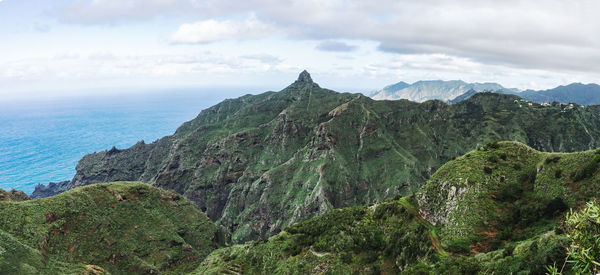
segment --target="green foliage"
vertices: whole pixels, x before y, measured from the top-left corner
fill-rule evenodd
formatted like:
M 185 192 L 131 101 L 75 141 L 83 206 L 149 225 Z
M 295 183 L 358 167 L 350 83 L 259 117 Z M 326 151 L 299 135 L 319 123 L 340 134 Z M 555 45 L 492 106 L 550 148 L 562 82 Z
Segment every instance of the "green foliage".
M 570 211 L 567 215 L 566 219 L 567 235 L 572 241 L 568 251 L 569 259 L 573 262 L 575 271 L 581 274 L 596 274 L 600 272 L 600 208 L 596 202 L 587 202 L 587 206 L 582 211 Z
M 597 172 L 592 167 L 597 164 L 600 155 L 593 151 L 574 153 L 542 153 L 520 143 L 508 142 L 499 142 L 468 153 L 470 157 L 461 157 L 449 162 L 439 169 L 418 194 L 420 208 L 428 218 L 438 223 L 441 240 L 451 252 L 466 255 L 472 252 L 479 253 L 501 249 L 510 243 L 529 239 L 557 227 L 563 216 L 570 207 L 575 207 L 579 201 L 600 197 L 600 190 L 594 187 L 597 181 Z M 577 181 L 558 175 L 587 170 L 586 176 Z
M 446 249 L 451 252 L 455 253 L 464 254 L 468 254 L 470 250 L 470 245 L 473 241 L 469 238 L 463 238 L 459 239 L 456 239 L 447 245 Z
M 594 154 L 592 159 L 580 170 L 574 172 L 571 177 L 573 181 L 580 181 L 583 179 L 591 177 L 594 172 L 598 169 L 598 166 L 600 162 L 600 154 Z
M 255 242 L 214 251 L 194 273 L 201 274 L 215 272 L 223 267 L 239 266 L 242 273 L 273 273 L 277 274 L 300 273 L 314 273 L 315 267 L 324 266 L 328 272 L 335 274 L 342 273 L 395 273 L 399 270 L 413 270 L 419 274 L 431 269 L 430 265 L 425 263 L 437 261 L 438 256 L 431 242 L 428 228 L 404 207 L 394 201 L 387 201 L 370 207 L 355 207 L 330 211 L 322 216 L 292 225 L 283 232 L 264 242 Z
M 216 232 L 216 226 L 191 202 L 171 191 L 161 190 L 139 182 L 120 182 L 94 185 L 74 189 L 53 197 L 19 202 L 0 202 L 0 236 L 10 241 L 0 243 L 1 250 L 10 249 L 11 253 L 0 253 L 0 270 L 4 270 L 3 265 L 21 268 L 26 265 L 38 272 L 23 272 L 27 273 L 48 272 L 58 274 L 65 273 L 56 271 L 66 268 L 76 270 L 83 263 L 99 266 L 112 274 L 182 273 L 193 270 L 200 261 L 217 246 L 212 242 Z M 23 269 L 15 269 L 16 274 Z M 82 270 L 87 270 L 84 264 Z

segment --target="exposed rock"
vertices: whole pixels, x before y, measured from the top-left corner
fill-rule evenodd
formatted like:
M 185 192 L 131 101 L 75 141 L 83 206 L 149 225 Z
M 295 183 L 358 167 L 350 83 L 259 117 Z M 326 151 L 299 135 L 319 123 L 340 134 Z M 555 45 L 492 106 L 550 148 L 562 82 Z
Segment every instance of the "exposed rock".
M 23 201 L 31 199 L 23 192 L 19 190 L 16 190 L 12 189 L 9 191 L 5 191 L 1 189 L 0 190 L 0 201 Z
M 66 191 L 73 188 L 71 185 L 71 181 L 64 181 L 57 183 L 51 182 L 47 185 L 38 184 L 33 191 L 30 196 L 33 199 L 42 198 L 56 195 Z

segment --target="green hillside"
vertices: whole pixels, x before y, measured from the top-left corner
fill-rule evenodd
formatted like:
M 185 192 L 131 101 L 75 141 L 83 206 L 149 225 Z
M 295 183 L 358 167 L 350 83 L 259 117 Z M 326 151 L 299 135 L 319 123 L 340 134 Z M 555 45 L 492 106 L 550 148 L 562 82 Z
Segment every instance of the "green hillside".
M 77 188 L 53 197 L 19 202 L 0 202 L 0 269 L 2 274 L 61 274 L 65 273 L 82 274 L 103 270 L 112 274 L 138 274 L 163 273 L 180 274 L 194 269 L 202 259 L 216 247 L 213 241 L 217 228 L 193 203 L 171 191 L 160 190 L 143 183 L 133 182 L 115 182 Z
M 266 241 L 257 241 L 216 250 L 200 265 L 194 274 L 220 274 L 226 272 L 287 274 L 292 273 L 355 274 L 545 274 L 552 265 L 562 269 L 564 274 L 573 274 L 574 263 L 564 263 L 574 235 L 568 235 L 571 229 L 564 222 L 569 209 L 582 209 L 587 201 L 600 199 L 600 150 L 575 153 L 543 153 L 517 142 L 502 142 L 489 144 L 449 162 L 439 169 L 415 196 L 391 200 L 370 206 L 339 209 L 289 227 L 282 232 Z M 597 211 L 591 223 L 591 242 L 600 243 L 598 236 Z
M 146 182 L 155 186 L 173 190 L 191 200 L 226 232 L 230 232 L 233 243 L 270 237 L 292 224 L 327 212 L 336 208 L 366 205 L 414 192 L 443 164 L 453 158 L 490 142 L 504 140 L 516 140 L 542 151 L 580 151 L 600 147 L 600 106 L 587 107 L 562 105 L 546 106 L 527 102 L 516 96 L 487 93 L 479 93 L 457 104 L 448 105 L 436 100 L 417 104 L 406 100 L 390 101 L 376 101 L 359 94 L 339 93 L 319 87 L 304 71 L 296 82 L 279 92 L 270 92 L 227 100 L 203 111 L 194 119 L 183 124 L 174 134 L 150 144 L 141 142 L 125 150 L 113 149 L 85 156 L 77 166 L 77 173 L 72 181 L 46 188 L 39 187 L 32 197 L 45 196 L 87 184 L 125 180 Z

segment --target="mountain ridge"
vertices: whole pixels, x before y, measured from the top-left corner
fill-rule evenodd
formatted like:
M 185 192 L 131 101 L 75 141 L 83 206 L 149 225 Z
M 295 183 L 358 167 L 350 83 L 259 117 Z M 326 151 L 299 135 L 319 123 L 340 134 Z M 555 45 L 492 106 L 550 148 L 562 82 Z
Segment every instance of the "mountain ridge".
M 451 100 L 471 90 L 479 92 L 486 91 L 504 91 L 507 93 L 516 92 L 516 90 L 505 88 L 499 84 L 490 82 L 480 83 L 468 83 L 461 80 L 422 80 L 409 84 L 405 82 L 401 82 L 387 86 L 383 89 L 370 94 L 372 98 L 378 100 L 389 100 L 406 99 L 417 102 L 423 102 L 427 100 L 432 100 L 437 99 L 446 102 Z
M 599 106 L 580 107 L 529 105 L 518 96 L 487 93 L 479 93 L 465 101 L 452 105 L 437 101 L 417 103 L 406 100 L 392 101 L 376 101 L 360 94 L 339 93 L 321 88 L 304 71 L 295 82 L 279 92 L 269 92 L 226 100 L 201 112 L 196 118 L 183 124 L 174 134 L 149 144 L 141 142 L 127 149 L 113 149 L 84 156 L 77 166 L 77 172 L 72 181 L 54 185 L 51 191 L 57 192 L 94 183 L 125 180 L 146 182 L 155 186 L 173 190 L 191 200 L 226 232 L 234 243 L 272 236 L 293 223 L 326 213 L 332 209 L 367 204 L 410 193 L 420 187 L 442 164 L 456 156 L 490 142 L 498 140 L 518 140 L 544 151 L 571 151 L 584 150 L 600 146 Z M 39 188 L 31 197 L 39 197 L 53 192 Z
M 436 80 L 428 80 L 424 81 L 418 81 L 412 84 L 401 82 L 387 86 L 381 90 L 373 92 L 368 96 L 377 100 L 389 100 L 408 99 L 412 101 L 421 102 L 436 99 L 453 104 L 466 99 L 476 93 L 483 92 L 493 92 L 507 94 L 514 94 L 526 100 L 542 104 L 555 102 L 568 103 L 576 103 L 580 105 L 596 105 L 600 104 L 600 85 L 593 83 L 588 84 L 576 83 L 561 85 L 551 89 L 541 90 L 533 90 L 529 89 L 521 91 L 517 89 L 507 89 L 496 83 L 468 83 L 461 80 L 452 80 L 448 81 Z

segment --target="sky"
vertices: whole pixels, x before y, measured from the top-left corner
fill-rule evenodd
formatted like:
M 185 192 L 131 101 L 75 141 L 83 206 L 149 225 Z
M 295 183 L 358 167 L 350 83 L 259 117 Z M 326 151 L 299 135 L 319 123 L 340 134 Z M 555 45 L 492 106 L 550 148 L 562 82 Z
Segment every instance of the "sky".
M 459 79 L 469 82 L 496 82 L 506 87 L 524 89 L 545 89 L 574 82 L 600 82 L 600 1 L 533 0 L 527 1 L 454 0 L 440 1 L 373 0 L 369 1 L 329 0 L 64 0 L 0 0 L 0 100 L 36 98 L 177 88 L 236 88 L 248 90 L 279 90 L 293 81 L 301 70 L 307 69 L 321 86 L 342 91 L 369 92 L 399 81 L 411 82 L 434 79 L 451 80 Z

